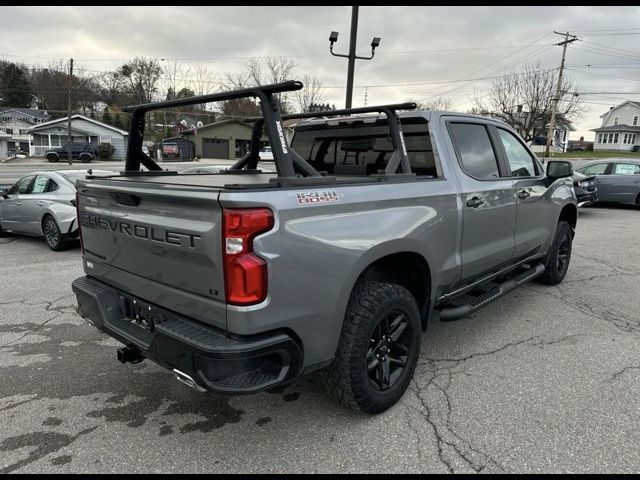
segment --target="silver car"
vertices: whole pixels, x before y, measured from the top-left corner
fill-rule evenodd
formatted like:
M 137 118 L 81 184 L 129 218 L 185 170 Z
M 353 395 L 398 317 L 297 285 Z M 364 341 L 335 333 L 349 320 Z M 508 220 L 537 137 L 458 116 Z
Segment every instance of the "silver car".
M 575 171 L 587 176 L 594 176 L 597 189 L 599 202 L 610 202 L 630 204 L 640 207 L 640 161 L 636 160 L 616 159 L 605 159 L 590 162 Z
M 0 191 L 0 235 L 5 232 L 33 236 L 44 237 L 49 247 L 53 250 L 58 251 L 63 250 L 70 240 L 76 239 L 78 235 L 75 200 L 76 192 L 75 184 L 78 180 L 87 177 L 87 170 L 67 170 L 61 171 L 35 172 L 20 179 L 10 189 Z M 96 176 L 114 175 L 114 172 L 93 170 L 91 173 Z

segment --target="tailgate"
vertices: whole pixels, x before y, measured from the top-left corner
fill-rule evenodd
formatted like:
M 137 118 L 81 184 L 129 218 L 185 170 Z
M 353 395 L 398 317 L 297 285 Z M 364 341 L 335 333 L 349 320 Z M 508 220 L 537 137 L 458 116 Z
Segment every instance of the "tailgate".
M 87 274 L 148 301 L 222 328 L 226 328 L 226 307 L 224 299 L 224 278 L 221 245 L 221 209 L 218 201 L 219 189 L 200 187 L 105 179 L 82 182 L 78 184 L 78 206 L 85 262 L 85 270 Z

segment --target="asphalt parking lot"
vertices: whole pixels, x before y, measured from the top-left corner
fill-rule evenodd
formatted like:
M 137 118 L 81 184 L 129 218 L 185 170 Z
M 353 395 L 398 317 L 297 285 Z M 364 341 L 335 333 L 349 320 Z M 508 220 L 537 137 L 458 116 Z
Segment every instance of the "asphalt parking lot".
M 564 283 L 556 288 L 531 284 L 484 308 L 472 318 L 452 323 L 432 323 L 424 339 L 420 363 L 411 389 L 397 406 L 379 416 L 366 418 L 331 402 L 313 375 L 280 391 L 250 396 L 201 395 L 177 382 L 170 373 L 148 362 L 123 366 L 116 361 L 116 344 L 77 317 L 70 283 L 82 273 L 78 247 L 62 253 L 51 252 L 41 240 L 16 237 L 0 238 L 0 473 L 257 472 L 628 472 L 640 472 L 640 211 L 632 208 L 591 208 L 581 210 L 570 271 Z

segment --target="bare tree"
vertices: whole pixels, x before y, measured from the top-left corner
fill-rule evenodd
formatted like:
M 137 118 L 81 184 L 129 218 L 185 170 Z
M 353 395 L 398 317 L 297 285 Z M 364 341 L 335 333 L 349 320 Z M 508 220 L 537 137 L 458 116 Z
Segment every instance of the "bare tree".
M 520 73 L 506 73 L 501 77 L 494 79 L 492 86 L 486 97 L 475 98 L 474 102 L 479 112 L 502 120 L 518 131 L 525 140 L 531 140 L 536 131 L 544 130 L 550 119 L 554 99 L 557 76 L 556 69 L 545 69 L 540 63 L 535 65 L 526 65 Z M 564 77 L 561 88 L 562 95 L 558 106 L 557 115 L 561 118 L 572 121 L 581 113 L 581 105 L 578 97 L 569 93 L 576 90 L 576 86 L 569 77 Z
M 454 108 L 452 102 L 448 99 L 440 97 L 436 97 L 425 101 L 421 101 L 411 100 L 417 105 L 417 109 L 419 110 L 446 111 L 450 111 Z
M 301 90 L 293 92 L 293 101 L 295 108 L 298 112 L 309 112 L 313 105 L 317 105 L 324 102 L 323 88 L 321 82 L 316 77 L 312 77 L 309 75 L 305 75 L 301 78 L 305 88 Z
M 275 83 L 280 83 L 290 79 L 297 65 L 291 59 L 284 57 L 270 57 L 261 61 L 255 58 L 250 59 L 243 71 L 235 74 L 226 74 L 225 80 L 228 87 L 239 89 Z M 289 92 L 283 92 L 275 96 L 283 113 L 290 111 L 291 107 L 290 102 L 291 96 Z
M 203 66 L 199 66 L 189 71 L 189 86 L 195 93 L 195 95 L 205 95 L 219 91 L 221 86 L 221 79 L 218 73 Z

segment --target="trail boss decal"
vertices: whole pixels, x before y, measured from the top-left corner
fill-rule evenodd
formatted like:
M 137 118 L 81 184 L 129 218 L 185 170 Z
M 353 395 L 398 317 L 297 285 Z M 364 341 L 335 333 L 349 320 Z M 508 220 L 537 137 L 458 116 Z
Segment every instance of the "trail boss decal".
M 318 204 L 334 202 L 338 202 L 342 194 L 340 194 L 334 190 L 330 190 L 326 191 L 306 192 L 295 192 L 296 199 L 298 204 L 305 205 Z

